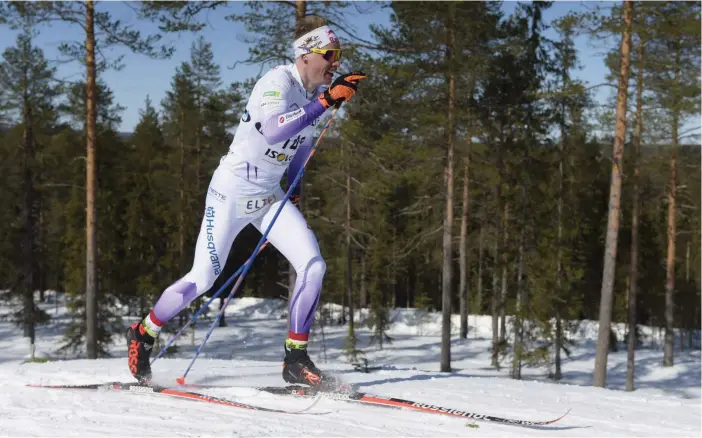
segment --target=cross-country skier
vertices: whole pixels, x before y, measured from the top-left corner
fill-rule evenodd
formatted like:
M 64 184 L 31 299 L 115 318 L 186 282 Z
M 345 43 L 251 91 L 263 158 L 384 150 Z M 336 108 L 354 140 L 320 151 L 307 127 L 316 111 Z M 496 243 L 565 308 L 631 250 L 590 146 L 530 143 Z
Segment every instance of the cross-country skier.
M 140 382 L 151 382 L 150 355 L 155 339 L 165 324 L 211 287 L 222 270 L 234 239 L 246 225 L 253 224 L 261 233 L 267 229 L 285 195 L 279 183 L 287 168 L 289 181 L 293 181 L 309 154 L 318 119 L 326 110 L 352 98 L 356 92 L 358 81 L 367 77 L 361 72 L 342 75 L 332 82 L 334 72 L 339 68 L 342 53 L 339 40 L 324 18 L 309 15 L 296 30 L 294 46 L 295 63 L 273 68 L 257 82 L 250 96 L 229 151 L 213 174 L 206 197 L 206 204 L 191 270 L 165 290 L 149 314 L 127 329 L 129 370 Z M 267 237 L 269 242 L 286 257 L 297 273 L 292 300 L 289 305 L 290 328 L 285 345 L 283 379 L 289 383 L 321 386 L 332 380 L 318 369 L 307 354 L 307 341 L 319 298 L 326 267 L 316 239 L 299 210 L 287 201 Z M 299 198 L 299 191 L 290 198 L 294 204 Z

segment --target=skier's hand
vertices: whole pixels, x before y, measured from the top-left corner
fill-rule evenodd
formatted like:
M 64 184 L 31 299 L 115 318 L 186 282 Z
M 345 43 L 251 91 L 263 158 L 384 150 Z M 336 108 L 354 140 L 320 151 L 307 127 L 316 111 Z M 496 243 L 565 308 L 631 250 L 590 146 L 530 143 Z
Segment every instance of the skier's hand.
M 348 102 L 356 94 L 358 82 L 359 81 L 368 77 L 362 72 L 353 72 L 337 78 L 327 90 L 319 96 L 319 99 L 325 108 L 328 108 L 332 106 L 340 106 L 342 102 Z

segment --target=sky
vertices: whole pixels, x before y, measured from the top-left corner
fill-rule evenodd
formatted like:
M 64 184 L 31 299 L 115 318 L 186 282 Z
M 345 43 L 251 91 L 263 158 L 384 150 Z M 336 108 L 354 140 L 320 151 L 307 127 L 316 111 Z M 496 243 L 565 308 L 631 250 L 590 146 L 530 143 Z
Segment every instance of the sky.
M 150 59 L 144 55 L 131 53 L 128 49 L 120 47 L 113 48 L 106 53 L 111 59 L 124 54 L 124 68 L 118 71 L 108 70 L 101 76 L 113 91 L 116 102 L 125 108 L 119 130 L 125 132 L 133 131 L 139 120 L 139 114 L 148 95 L 157 108 L 169 87 L 177 65 L 189 61 L 191 44 L 201 35 L 212 45 L 215 62 L 219 64 L 224 85 L 257 76 L 261 67 L 238 64 L 232 69 L 236 61 L 244 61 L 248 55 L 248 45 L 240 40 L 246 33 L 243 24 L 226 20 L 224 16 L 245 10 L 245 2 L 232 2 L 227 9 L 208 13 L 207 26 L 199 33 L 166 34 L 163 41 L 175 46 L 175 54 L 168 60 Z M 60 62 L 59 45 L 67 41 L 80 41 L 83 37 L 77 25 L 58 22 L 40 28 L 35 44 L 41 48 L 49 60 L 57 61 L 58 75 L 63 80 L 80 80 L 84 74 L 83 67 L 76 62 Z M 592 85 L 604 83 L 607 70 L 604 64 L 604 53 L 617 42 L 593 42 L 582 36 L 575 40 L 582 68 L 574 76 Z M 155 24 L 137 18 L 136 14 L 125 2 L 99 2 L 96 10 L 109 12 L 113 18 L 119 20 L 146 35 L 159 32 Z M 364 2 L 359 2 L 365 9 L 371 9 L 370 13 L 354 15 L 349 21 L 354 23 L 358 36 L 365 39 L 372 39 L 369 25 L 389 26 L 389 10 Z M 596 4 L 591 2 L 557 2 L 544 14 L 547 23 L 570 12 L 593 8 Z M 15 44 L 17 33 L 6 26 L 0 26 L 0 51 Z M 602 103 L 613 92 L 607 87 L 598 87 L 596 91 L 596 99 Z M 506 2 L 502 5 L 506 16 L 514 11 L 518 2 Z M 552 28 L 545 33 L 548 38 L 557 39 L 557 34 Z M 341 67 L 350 70 L 351 66 Z

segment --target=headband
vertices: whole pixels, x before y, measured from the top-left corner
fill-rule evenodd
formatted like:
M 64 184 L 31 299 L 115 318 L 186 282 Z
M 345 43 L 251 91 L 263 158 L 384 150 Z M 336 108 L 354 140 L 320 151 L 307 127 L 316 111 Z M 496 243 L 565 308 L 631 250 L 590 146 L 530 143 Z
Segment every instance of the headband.
M 339 42 L 339 40 L 332 29 L 328 26 L 325 25 L 309 32 L 299 38 L 293 43 L 294 55 L 295 59 L 304 54 L 310 53 L 310 48 L 319 48 L 335 42 Z

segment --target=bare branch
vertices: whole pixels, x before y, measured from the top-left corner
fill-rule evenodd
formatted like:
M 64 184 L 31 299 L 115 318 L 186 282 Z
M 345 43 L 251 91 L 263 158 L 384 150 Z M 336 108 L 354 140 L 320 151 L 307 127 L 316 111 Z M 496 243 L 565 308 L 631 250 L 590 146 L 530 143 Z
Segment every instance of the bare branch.
M 418 234 L 415 238 L 410 240 L 410 242 L 404 249 L 400 250 L 401 255 L 398 258 L 396 255 L 396 259 L 402 259 L 406 257 L 428 238 L 442 230 L 443 230 L 443 224 L 436 229 L 426 233 L 422 234 Z M 415 243 L 411 241 L 416 239 L 420 239 Z

